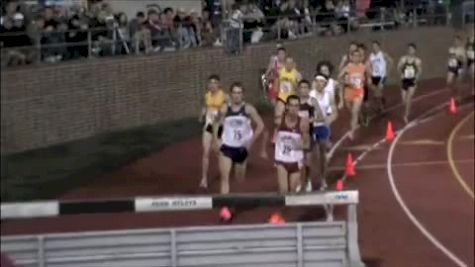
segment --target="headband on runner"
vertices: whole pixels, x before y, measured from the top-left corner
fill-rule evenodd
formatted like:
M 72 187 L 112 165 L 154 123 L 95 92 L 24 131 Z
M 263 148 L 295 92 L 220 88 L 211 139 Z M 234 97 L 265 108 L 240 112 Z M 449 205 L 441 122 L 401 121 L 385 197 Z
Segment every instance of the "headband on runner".
M 321 75 L 316 75 L 315 80 L 318 80 L 327 81 L 327 78 L 325 76 Z

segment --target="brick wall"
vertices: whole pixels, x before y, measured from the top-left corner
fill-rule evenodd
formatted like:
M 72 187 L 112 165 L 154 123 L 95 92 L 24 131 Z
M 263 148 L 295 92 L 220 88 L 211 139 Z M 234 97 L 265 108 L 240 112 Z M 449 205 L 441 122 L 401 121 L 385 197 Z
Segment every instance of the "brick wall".
M 218 73 L 227 87 L 232 81 L 242 81 L 247 88 L 247 96 L 250 101 L 258 99 L 259 70 L 267 65 L 269 56 L 274 50 L 275 44 L 261 44 L 247 48 L 241 56 L 228 56 L 220 49 L 204 49 L 146 56 L 104 59 L 1 71 L 1 154 L 23 151 L 88 137 L 110 131 L 117 131 L 159 122 L 197 115 L 207 76 L 212 73 Z M 364 41 L 369 44 L 370 40 L 379 40 L 391 55 L 396 59 L 405 51 L 407 42 L 415 42 L 419 47 L 419 52 L 424 61 L 424 78 L 441 77 L 445 72 L 446 52 L 453 34 L 451 28 L 423 28 L 384 33 L 362 32 L 352 35 L 330 38 L 315 38 L 293 41 L 285 44 L 305 76 L 312 75 L 318 60 L 326 58 L 337 64 L 342 54 L 351 40 Z

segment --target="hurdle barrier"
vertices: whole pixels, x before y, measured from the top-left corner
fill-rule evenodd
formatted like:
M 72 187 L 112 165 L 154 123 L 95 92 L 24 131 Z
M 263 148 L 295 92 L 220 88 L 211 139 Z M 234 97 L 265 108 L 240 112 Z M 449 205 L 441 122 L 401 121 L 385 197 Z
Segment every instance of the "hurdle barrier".
M 135 266 L 180 267 L 184 266 L 205 267 L 221 266 L 226 267 L 248 266 L 271 267 L 289 266 L 302 267 L 314 266 L 363 267 L 358 244 L 357 206 L 359 199 L 358 191 L 339 191 L 289 195 L 265 194 L 255 195 L 247 194 L 203 196 L 138 197 L 126 200 L 68 201 L 49 201 L 25 203 L 6 203 L 1 205 L 1 219 L 6 220 L 94 213 L 141 212 L 161 212 L 183 210 L 199 210 L 226 207 L 312 206 L 343 205 L 347 206 L 346 219 L 341 221 L 290 223 L 283 225 L 260 224 L 194 227 L 185 227 L 166 229 L 129 230 L 10 236 L 1 236 L 1 250 L 22 266 L 35 267 L 76 267 Z

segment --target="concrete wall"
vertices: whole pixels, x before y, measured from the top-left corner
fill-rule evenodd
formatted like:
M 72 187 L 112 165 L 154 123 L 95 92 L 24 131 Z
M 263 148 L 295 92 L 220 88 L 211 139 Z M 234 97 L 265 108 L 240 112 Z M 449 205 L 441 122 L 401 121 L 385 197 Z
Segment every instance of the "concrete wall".
M 2 154 L 28 150 L 88 137 L 110 131 L 117 131 L 159 122 L 193 116 L 197 116 L 207 77 L 212 73 L 218 73 L 227 87 L 232 81 L 242 81 L 247 89 L 247 96 L 250 101 L 255 101 L 258 97 L 259 70 L 267 65 L 269 56 L 274 50 L 275 44 L 268 43 L 249 47 L 241 56 L 228 56 L 220 49 L 202 49 L 146 56 L 104 59 L 8 70 L 1 71 L 1 150 Z M 337 64 L 351 39 L 369 43 L 371 39 L 378 40 L 396 60 L 405 51 L 407 43 L 414 42 L 418 45 L 420 55 L 423 59 L 424 71 L 423 78 L 442 77 L 445 72 L 446 52 L 453 34 L 453 30 L 441 27 L 412 29 L 382 33 L 361 32 L 357 34 L 330 38 L 315 38 L 293 41 L 285 44 L 305 76 L 310 78 L 318 61 L 322 59 L 328 59 Z

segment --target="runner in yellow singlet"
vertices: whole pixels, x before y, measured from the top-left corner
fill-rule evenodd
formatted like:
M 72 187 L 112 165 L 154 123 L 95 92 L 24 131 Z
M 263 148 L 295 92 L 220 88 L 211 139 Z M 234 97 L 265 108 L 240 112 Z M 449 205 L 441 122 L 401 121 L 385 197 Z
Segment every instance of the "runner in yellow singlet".
M 219 111 L 228 101 L 228 96 L 220 87 L 220 79 L 218 75 L 211 75 L 208 80 L 208 90 L 204 97 L 204 103 L 199 120 L 204 124 L 202 142 L 203 147 L 202 164 L 202 178 L 199 186 L 206 189 L 208 185 L 208 178 L 209 156 L 213 143 L 217 143 L 217 136 L 219 125 Z
M 284 68 L 281 69 L 279 73 L 279 77 L 276 81 L 276 88 L 279 90 L 274 112 L 275 119 L 281 119 L 283 114 L 285 110 L 287 99 L 290 95 L 296 95 L 296 91 L 297 89 L 298 83 L 301 79 L 301 74 L 297 71 L 295 62 L 292 57 L 286 57 Z M 275 138 L 276 131 L 274 131 L 274 135 L 273 142 Z

